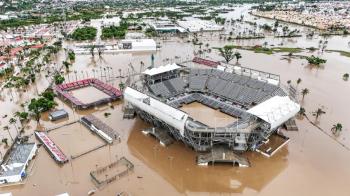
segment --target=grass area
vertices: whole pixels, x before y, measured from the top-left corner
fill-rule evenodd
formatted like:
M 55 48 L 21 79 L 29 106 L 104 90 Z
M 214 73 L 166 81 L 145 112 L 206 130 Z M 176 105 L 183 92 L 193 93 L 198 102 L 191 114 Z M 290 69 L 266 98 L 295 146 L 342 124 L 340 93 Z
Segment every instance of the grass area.
M 294 48 L 280 47 L 276 47 L 271 49 L 275 52 L 280 52 L 295 53 L 299 53 L 303 51 L 303 49 L 301 48 Z
M 239 49 L 252 51 L 256 53 L 261 53 L 269 55 L 276 53 L 298 53 L 303 51 L 303 49 L 301 48 L 297 48 L 279 47 L 274 47 L 270 48 L 259 46 L 241 46 L 229 45 L 232 47 L 236 49 Z
M 350 52 L 346 51 L 338 50 L 326 50 L 326 52 L 338 52 L 341 56 L 350 57 Z
M 104 39 L 109 39 L 113 38 L 120 39 L 124 38 L 128 28 L 128 23 L 125 21 L 121 21 L 119 26 L 111 26 L 102 28 L 102 33 L 101 38 Z
M 93 27 L 81 27 L 83 28 L 78 28 L 71 34 L 71 38 L 78 41 L 91 40 L 95 39 L 97 33 L 97 29 Z

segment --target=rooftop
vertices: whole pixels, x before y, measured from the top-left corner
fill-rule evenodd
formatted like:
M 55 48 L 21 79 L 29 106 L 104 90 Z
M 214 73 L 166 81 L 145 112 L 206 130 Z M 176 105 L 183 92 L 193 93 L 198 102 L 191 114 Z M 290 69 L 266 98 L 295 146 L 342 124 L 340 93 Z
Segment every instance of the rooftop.
M 174 63 L 173 64 L 169 64 L 155 68 L 145 70 L 143 73 L 143 74 L 151 76 L 167 72 L 179 69 L 181 67 Z
M 12 148 L 7 160 L 5 160 L 1 166 L 0 171 L 0 177 L 3 177 L 16 175 L 20 175 L 21 173 L 25 168 L 27 163 L 30 158 L 32 151 L 36 149 L 36 144 L 34 143 L 27 143 L 25 144 L 15 144 Z

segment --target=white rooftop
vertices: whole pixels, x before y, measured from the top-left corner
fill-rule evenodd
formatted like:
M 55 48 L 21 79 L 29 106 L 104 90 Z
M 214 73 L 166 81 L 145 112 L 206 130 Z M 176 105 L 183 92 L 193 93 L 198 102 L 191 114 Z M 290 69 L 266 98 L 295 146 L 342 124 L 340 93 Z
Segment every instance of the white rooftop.
M 124 92 L 124 97 L 128 102 L 137 107 L 142 109 L 152 115 L 171 125 L 179 130 L 182 135 L 184 134 L 184 129 L 185 123 L 188 117 L 188 114 L 182 111 L 172 107 L 147 95 L 129 87 L 127 87 Z
M 151 76 L 159 74 L 170 71 L 176 70 L 180 68 L 181 67 L 174 63 L 173 64 L 169 64 L 155 68 L 145 70 L 143 73 L 143 74 Z
M 267 122 L 271 125 L 271 129 L 275 129 L 276 128 L 294 116 L 298 113 L 300 109 L 300 105 L 291 100 L 288 96 L 283 97 L 279 96 L 275 96 L 267 100 L 248 110 L 247 112 L 258 117 Z

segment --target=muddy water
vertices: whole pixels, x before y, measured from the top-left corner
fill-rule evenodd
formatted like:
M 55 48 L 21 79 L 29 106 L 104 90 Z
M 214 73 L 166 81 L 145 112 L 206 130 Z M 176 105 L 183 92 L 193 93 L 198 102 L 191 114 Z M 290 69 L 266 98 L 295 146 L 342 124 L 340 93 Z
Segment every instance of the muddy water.
M 185 105 L 184 105 L 179 109 L 189 114 L 193 119 L 203 123 L 211 127 L 224 127 L 233 122 L 236 121 L 236 118 L 221 112 L 219 110 L 215 110 L 202 104 L 198 102 L 193 102 L 193 103 Z M 207 117 L 209 116 L 210 118 Z
M 109 98 L 110 96 L 96 88 L 92 86 L 87 86 L 89 87 L 86 87 L 70 91 L 70 94 L 71 92 L 73 96 L 77 98 L 84 103 L 91 103 L 97 101 L 101 99 Z
M 350 159 L 350 152 L 336 142 L 336 140 L 350 146 L 349 121 L 350 111 L 346 108 L 350 95 L 350 83 L 342 80 L 342 75 L 350 72 L 349 58 L 343 57 L 336 53 L 312 54 L 319 55 L 328 60 L 322 69 L 311 68 L 306 65 L 306 61 L 298 59 L 281 60 L 283 54 L 268 55 L 255 53 L 248 51 L 240 51 L 243 57 L 239 62 L 244 66 L 279 74 L 284 85 L 290 79 L 295 86 L 298 78 L 303 80 L 297 87 L 299 92 L 302 88 L 310 88 L 310 94 L 301 102 L 311 120 L 314 120 L 311 113 L 319 107 L 323 107 L 327 114 L 320 116 L 318 124 L 326 133 L 331 134 L 330 130 L 333 124 L 339 122 L 343 124 L 343 131 L 339 137 L 330 137 L 313 126 L 305 119 L 297 121 L 300 131 L 296 132 L 285 132 L 292 139 L 289 144 L 271 158 L 266 158 L 258 154 L 252 153 L 246 154 L 252 164 L 252 168 L 235 168 L 229 165 L 221 165 L 213 167 L 199 167 L 195 165 L 195 152 L 180 143 L 176 143 L 166 148 L 161 147 L 157 141 L 141 134 L 140 130 L 148 125 L 138 119 L 132 120 L 122 120 L 122 102 L 113 103 L 114 109 L 107 105 L 85 111 L 74 111 L 67 105 L 58 100 L 59 108 L 65 108 L 70 114 L 69 119 L 52 123 L 48 121 L 46 113 L 41 121 L 41 128 L 55 126 L 78 119 L 84 115 L 93 113 L 106 123 L 118 131 L 122 137 L 121 143 L 105 147 L 74 160 L 62 166 L 58 166 L 43 148 L 40 148 L 32 171 L 25 185 L 13 187 L 1 188 L 0 192 L 12 191 L 14 195 L 53 195 L 65 192 L 75 195 L 84 195 L 94 187 L 89 176 L 89 172 L 97 167 L 106 165 L 124 155 L 135 164 L 135 171 L 131 174 L 97 192 L 96 195 L 114 195 L 118 192 L 126 191 L 132 195 L 228 195 L 232 193 L 248 195 L 349 195 L 350 189 L 348 185 L 350 178 L 350 170 L 348 166 Z M 144 62 L 146 67 L 151 64 L 150 53 L 135 53 L 131 54 L 105 55 L 101 58 L 95 57 L 93 61 L 89 55 L 78 55 L 70 73 L 66 77 L 66 81 L 95 76 L 117 87 L 120 80 L 126 80 L 118 78 L 120 68 L 123 76 L 133 71 L 128 63 L 132 63 L 134 70 L 141 70 L 140 61 Z M 52 137 L 65 151 L 77 153 L 97 144 L 100 140 L 78 125 L 64 129 L 52 132 Z M 199 48 L 179 39 L 173 39 L 169 41 L 160 41 L 162 46 L 160 51 L 155 52 L 155 64 L 159 65 L 193 58 L 193 52 Z M 34 86 L 19 98 L 19 93 L 13 92 L 13 101 L 9 91 L 2 92 L 5 98 L 1 102 L 1 115 L 10 114 L 21 109 L 17 104 L 36 95 Z M 210 47 L 222 46 L 231 42 L 217 41 L 203 37 L 203 43 L 210 43 Z M 39 91 L 49 82 L 43 77 L 37 81 Z M 217 59 L 223 59 L 214 51 L 202 55 Z M 31 122 L 26 130 L 27 134 L 32 133 L 36 126 L 36 122 Z M 1 120 L 1 127 L 8 123 L 8 117 Z M 290 43 L 294 46 L 304 47 L 302 42 Z M 112 113 L 109 117 L 103 117 L 106 112 Z M 15 129 L 11 126 L 11 134 L 15 134 Z M 212 117 L 208 115 L 204 120 L 209 121 Z M 110 74 L 102 68 L 109 67 Z M 312 42 L 317 44 L 317 39 Z M 0 133 L 6 135 L 5 131 Z M 311 53 L 302 53 L 307 55 Z

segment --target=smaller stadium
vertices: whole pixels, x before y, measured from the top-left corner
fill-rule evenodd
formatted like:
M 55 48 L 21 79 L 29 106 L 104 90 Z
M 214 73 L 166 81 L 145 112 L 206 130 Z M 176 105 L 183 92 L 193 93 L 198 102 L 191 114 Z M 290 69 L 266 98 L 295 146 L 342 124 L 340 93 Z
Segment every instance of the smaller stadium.
M 81 109 L 86 109 L 114 101 L 118 99 L 122 96 L 122 93 L 117 89 L 112 86 L 92 77 L 91 79 L 86 79 L 64 84 L 59 85 L 55 86 L 55 91 L 59 98 L 66 102 L 70 103 L 74 108 Z
M 208 68 L 190 68 L 174 64 L 169 64 L 161 67 L 148 69 L 142 73 L 139 83 L 125 89 L 124 98 L 134 109 L 136 113 L 140 118 L 156 127 L 164 129 L 173 138 L 184 143 L 198 152 L 208 152 L 217 147 L 239 153 L 247 151 L 258 151 L 268 156 L 272 156 L 276 151 L 288 142 L 289 138 L 280 134 L 279 129 L 286 122 L 294 117 L 300 109 L 299 105 L 290 94 L 289 90 L 285 90 L 280 85 L 279 76 L 273 74 L 238 66 L 220 66 Z M 208 110 L 199 109 L 193 113 L 185 112 L 184 107 L 193 103 L 199 104 L 211 110 L 228 115 L 232 121 L 222 125 L 218 123 L 214 124 L 202 121 L 194 116 L 203 112 L 205 117 Z M 272 147 L 265 147 L 271 138 L 277 136 Z

